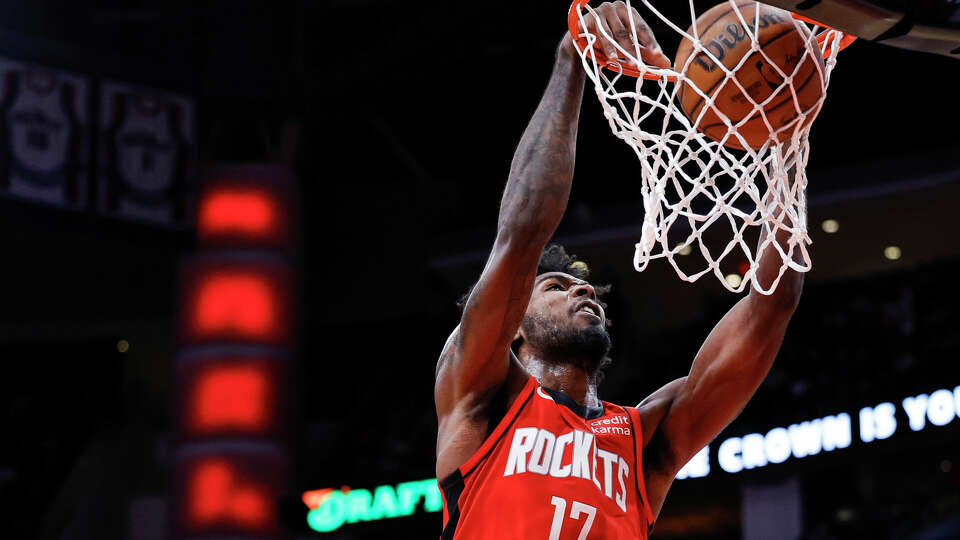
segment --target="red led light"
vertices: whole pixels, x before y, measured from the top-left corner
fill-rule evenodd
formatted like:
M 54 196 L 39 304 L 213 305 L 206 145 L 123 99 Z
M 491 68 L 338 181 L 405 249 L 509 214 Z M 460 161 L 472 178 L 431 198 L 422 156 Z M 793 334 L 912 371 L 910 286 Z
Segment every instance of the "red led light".
M 272 380 L 264 366 L 252 364 L 218 365 L 197 373 L 192 394 L 189 399 L 190 407 L 190 430 L 196 432 L 205 432 L 237 430 L 259 432 L 266 430 L 270 424 L 272 408 Z
M 265 191 L 239 188 L 222 188 L 206 193 L 201 202 L 198 214 L 198 229 L 201 236 L 230 235 L 239 235 L 255 237 L 264 237 L 275 233 L 277 227 L 278 215 L 275 198 Z
M 178 447 L 174 459 L 173 537 L 280 537 L 276 502 L 286 488 L 289 463 L 284 446 L 290 404 L 282 387 L 289 377 L 289 352 L 293 331 L 292 295 L 294 283 L 291 256 L 294 252 L 292 211 L 296 181 L 285 167 L 270 165 L 223 166 L 208 171 L 197 204 L 198 254 L 181 264 L 178 326 L 181 351 L 177 356 L 175 416 Z
M 273 525 L 274 517 L 270 502 L 270 495 L 265 486 L 245 481 L 240 477 L 234 464 L 223 458 L 208 458 L 195 465 L 188 480 L 187 503 L 188 524 L 192 528 L 205 528 L 213 526 L 231 526 L 252 529 L 265 529 Z
M 269 281 L 258 275 L 243 273 L 221 273 L 209 275 L 197 289 L 193 317 L 196 332 L 202 335 L 217 334 L 232 334 L 254 338 L 271 338 L 277 331 L 278 317 L 276 292 Z

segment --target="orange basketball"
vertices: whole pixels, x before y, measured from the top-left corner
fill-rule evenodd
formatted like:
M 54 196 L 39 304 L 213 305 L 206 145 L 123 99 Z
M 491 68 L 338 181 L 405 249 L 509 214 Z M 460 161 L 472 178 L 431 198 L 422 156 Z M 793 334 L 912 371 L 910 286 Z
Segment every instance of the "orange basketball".
M 791 124 L 799 115 L 798 109 L 807 114 L 804 127 L 812 121 L 824 91 L 824 64 L 813 36 L 807 31 L 796 27 L 789 12 L 754 2 L 741 1 L 736 5 L 747 25 L 747 29 L 728 2 L 711 8 L 696 20 L 699 38 L 704 48 L 731 70 L 740 64 L 734 75 L 746 92 L 747 96 L 703 50 L 689 59 L 693 49 L 691 40 L 684 38 L 678 49 L 674 65 L 676 70 L 686 75 L 678 94 L 682 109 L 699 130 L 715 141 L 722 141 L 728 130 L 720 115 L 728 117 L 733 125 L 747 118 L 737 130 L 751 148 L 758 149 L 782 127 L 791 126 L 776 133 L 777 144 L 787 140 L 794 130 Z M 731 133 L 723 143 L 727 147 L 744 149 L 739 139 Z M 773 131 L 767 126 L 760 111 L 754 109 L 754 103 L 762 103 L 771 98 L 762 108 Z M 763 53 L 751 50 L 755 24 L 757 41 Z M 692 83 L 714 102 L 712 106 L 692 87 Z M 794 91 L 773 65 L 792 79 Z M 749 57 L 741 64 L 744 55 L 749 53 Z M 758 21 L 756 11 L 758 4 L 760 10 Z M 692 26 L 687 33 L 693 35 Z

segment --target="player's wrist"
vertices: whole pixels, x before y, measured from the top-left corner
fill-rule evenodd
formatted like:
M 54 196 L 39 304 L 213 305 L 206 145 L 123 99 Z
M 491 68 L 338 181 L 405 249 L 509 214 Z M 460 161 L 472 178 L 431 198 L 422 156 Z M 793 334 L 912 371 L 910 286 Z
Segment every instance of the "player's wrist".
M 564 36 L 558 46 L 556 55 L 558 61 L 565 61 L 574 60 L 578 55 L 575 45 L 569 31 L 564 34 Z

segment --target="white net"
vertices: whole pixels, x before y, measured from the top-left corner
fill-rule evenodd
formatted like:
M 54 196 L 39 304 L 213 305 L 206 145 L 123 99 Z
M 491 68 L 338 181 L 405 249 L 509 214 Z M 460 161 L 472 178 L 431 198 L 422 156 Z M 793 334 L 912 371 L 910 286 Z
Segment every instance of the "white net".
M 796 61 L 793 71 L 781 69 L 783 59 L 772 60 L 757 41 L 763 22 L 760 5 L 749 2 L 728 2 L 752 44 L 734 66 L 725 66 L 713 43 L 702 43 L 695 22 L 699 14 L 690 0 L 688 13 L 674 23 L 647 0 L 628 7 L 636 7 L 663 45 L 663 25 L 693 46 L 683 65 L 665 69 L 643 63 L 635 25 L 631 24 L 632 51 L 627 49 L 600 28 L 596 36 L 586 30 L 586 18 L 595 12 L 591 6 L 575 3 L 571 10 L 571 28 L 577 23 L 582 61 L 614 135 L 630 146 L 640 160 L 644 214 L 640 241 L 636 245 L 634 264 L 637 271 L 643 271 L 652 260 L 666 258 L 682 279 L 691 282 L 711 272 L 732 292 L 741 292 L 750 284 L 763 295 L 773 292 L 787 268 L 806 273 L 811 268 L 805 197 L 809 129 L 821 106 L 844 34 L 786 17 L 797 28 L 806 54 L 817 61 Z M 739 118 L 731 118 L 713 103 L 720 91 L 708 93 L 695 86 L 686 74 L 692 62 L 708 59 L 724 71 L 725 86 L 734 85 L 753 109 Z M 735 74 L 749 60 L 759 71 L 758 57 L 775 71 L 783 87 L 756 101 Z M 774 282 L 761 284 L 755 277 L 759 255 L 770 249 L 779 254 L 782 264 Z M 798 93 L 809 79 L 808 73 L 793 81 L 802 65 L 815 67 L 821 89 L 812 100 Z M 593 53 L 598 39 L 615 45 L 620 60 L 605 69 Z M 782 118 L 768 118 L 767 107 L 774 98 L 785 102 L 788 94 L 793 120 L 781 125 Z M 677 94 L 682 87 L 694 90 L 704 102 L 689 119 Z M 696 126 L 705 124 L 706 114 L 714 114 L 712 131 L 701 132 Z M 755 139 L 759 128 L 765 142 Z

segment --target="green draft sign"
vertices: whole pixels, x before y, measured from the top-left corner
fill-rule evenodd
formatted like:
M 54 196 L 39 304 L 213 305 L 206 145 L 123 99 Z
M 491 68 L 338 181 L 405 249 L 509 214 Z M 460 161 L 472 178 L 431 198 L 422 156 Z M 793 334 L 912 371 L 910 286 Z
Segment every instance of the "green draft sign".
M 379 486 L 372 490 L 343 488 L 339 490 L 327 489 L 307 492 L 303 494 L 303 501 L 312 509 L 308 512 L 307 519 L 309 527 L 318 532 L 329 532 L 337 529 L 343 525 L 363 521 L 371 521 L 412 515 L 422 500 L 422 509 L 427 512 L 439 512 L 444 504 L 435 478 L 401 483 L 395 486 L 387 485 Z

